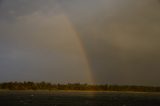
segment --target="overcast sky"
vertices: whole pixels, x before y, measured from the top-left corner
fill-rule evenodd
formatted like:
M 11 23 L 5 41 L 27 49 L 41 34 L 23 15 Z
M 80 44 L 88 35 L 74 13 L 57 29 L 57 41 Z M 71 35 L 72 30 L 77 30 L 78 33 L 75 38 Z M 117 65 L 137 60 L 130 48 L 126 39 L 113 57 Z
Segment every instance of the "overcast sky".
M 138 85 L 156 85 L 160 86 L 160 0 L 0 0 L 0 82 L 9 81 L 47 81 L 55 83 L 66 83 L 70 82 L 93 83 L 125 84 Z

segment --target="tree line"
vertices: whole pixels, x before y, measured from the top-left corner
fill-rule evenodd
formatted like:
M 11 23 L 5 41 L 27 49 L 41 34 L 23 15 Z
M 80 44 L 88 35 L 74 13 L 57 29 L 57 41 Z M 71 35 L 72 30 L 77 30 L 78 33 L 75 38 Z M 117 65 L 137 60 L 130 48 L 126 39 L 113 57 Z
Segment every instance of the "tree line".
M 74 90 L 91 91 L 127 91 L 144 92 L 160 92 L 160 87 L 144 86 L 140 86 L 118 85 L 111 85 L 107 84 L 101 85 L 96 85 L 86 84 L 76 83 L 60 84 L 54 84 L 47 82 L 33 82 L 30 81 L 26 82 L 8 82 L 0 83 L 0 89 L 3 90 Z

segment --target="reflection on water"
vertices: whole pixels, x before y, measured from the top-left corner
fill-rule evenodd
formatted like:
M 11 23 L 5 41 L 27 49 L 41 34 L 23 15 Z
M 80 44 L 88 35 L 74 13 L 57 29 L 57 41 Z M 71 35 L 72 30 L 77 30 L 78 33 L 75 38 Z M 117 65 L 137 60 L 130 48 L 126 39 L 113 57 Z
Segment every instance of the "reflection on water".
M 35 91 L 37 92 L 32 91 L 20 92 L 11 91 L 7 92 L 1 92 L 0 95 L 0 105 L 3 106 L 160 106 L 160 94 L 156 93 L 132 93 L 114 92 L 62 92 L 56 91 L 58 92 L 40 91 Z

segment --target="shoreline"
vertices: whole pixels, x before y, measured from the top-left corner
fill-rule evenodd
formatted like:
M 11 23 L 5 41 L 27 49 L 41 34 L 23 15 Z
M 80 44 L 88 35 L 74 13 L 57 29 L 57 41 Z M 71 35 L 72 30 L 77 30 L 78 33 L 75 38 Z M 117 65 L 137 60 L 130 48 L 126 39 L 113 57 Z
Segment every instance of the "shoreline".
M 44 92 L 49 93 L 56 93 L 60 92 L 58 93 L 62 92 L 66 93 L 65 92 L 67 93 L 72 92 L 79 93 L 81 92 L 84 93 L 82 92 L 87 93 L 137 93 L 141 94 L 139 93 L 145 94 L 149 93 L 160 94 L 160 92 L 149 92 L 143 91 L 145 92 L 141 91 L 105 91 L 101 90 L 103 91 L 89 90 L 4 90 L 0 89 L 0 92 L 20 92 L 18 93 L 23 92 L 32 92 L 39 93 L 37 92 L 42 92 L 46 93 Z

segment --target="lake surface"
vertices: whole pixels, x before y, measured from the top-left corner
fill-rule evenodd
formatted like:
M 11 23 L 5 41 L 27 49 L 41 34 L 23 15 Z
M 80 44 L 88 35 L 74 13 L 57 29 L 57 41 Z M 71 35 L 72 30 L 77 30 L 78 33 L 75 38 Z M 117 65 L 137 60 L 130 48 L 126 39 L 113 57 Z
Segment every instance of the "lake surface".
M 158 93 L 140 93 L 114 92 L 77 92 L 72 91 L 68 92 L 64 91 L 22 91 L 0 91 L 0 106 L 160 106 L 160 94 Z

